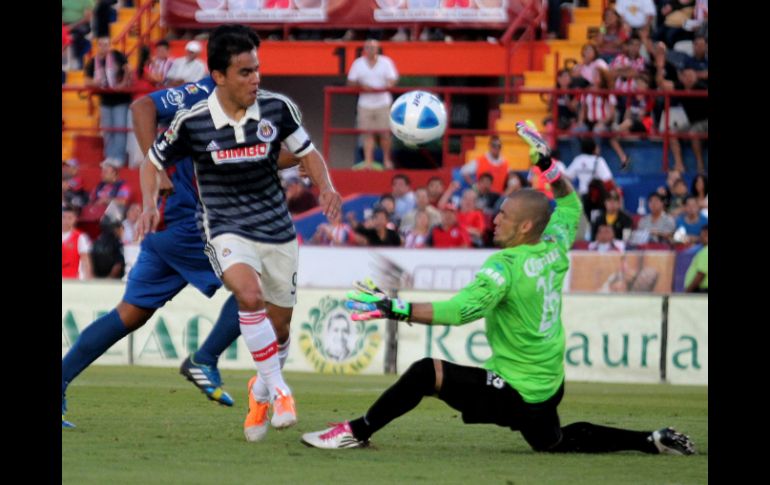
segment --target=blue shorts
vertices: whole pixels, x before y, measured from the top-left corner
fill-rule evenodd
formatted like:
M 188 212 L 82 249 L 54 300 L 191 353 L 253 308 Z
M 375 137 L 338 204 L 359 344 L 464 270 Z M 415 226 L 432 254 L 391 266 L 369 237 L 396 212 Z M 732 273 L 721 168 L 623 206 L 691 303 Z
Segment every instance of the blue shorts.
M 141 308 L 157 309 L 169 301 L 189 283 L 210 298 L 223 285 L 212 269 L 208 258 L 204 252 L 204 243 L 199 234 L 184 230 L 176 230 L 169 228 L 163 231 L 151 234 L 144 238 L 139 256 L 129 274 L 123 301 Z

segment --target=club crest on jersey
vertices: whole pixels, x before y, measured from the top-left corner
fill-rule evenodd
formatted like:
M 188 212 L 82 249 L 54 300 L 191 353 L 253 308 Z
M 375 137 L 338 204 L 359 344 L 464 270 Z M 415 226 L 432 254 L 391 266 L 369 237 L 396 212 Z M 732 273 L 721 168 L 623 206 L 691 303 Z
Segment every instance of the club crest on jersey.
M 257 129 L 257 137 L 261 140 L 265 142 L 272 142 L 277 136 L 278 132 L 274 125 L 267 119 L 263 119 L 259 121 Z
M 166 94 L 165 98 L 168 103 L 174 106 L 180 106 L 183 104 L 185 96 L 183 91 L 175 89 L 170 89 Z
M 215 164 L 236 163 L 262 160 L 268 156 L 269 152 L 269 144 L 265 143 L 243 147 L 238 147 L 230 149 L 223 149 L 211 152 L 211 157 Z

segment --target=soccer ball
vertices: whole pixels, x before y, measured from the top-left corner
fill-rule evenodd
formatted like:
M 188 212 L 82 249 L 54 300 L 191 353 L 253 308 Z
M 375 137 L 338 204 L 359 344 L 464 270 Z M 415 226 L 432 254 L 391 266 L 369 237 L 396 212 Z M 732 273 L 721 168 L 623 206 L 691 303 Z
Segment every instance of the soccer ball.
M 393 102 L 390 112 L 390 128 L 392 133 L 406 144 L 413 147 L 427 143 L 440 138 L 446 129 L 447 119 L 445 108 L 441 100 L 431 93 L 424 91 L 410 91 L 401 95 Z

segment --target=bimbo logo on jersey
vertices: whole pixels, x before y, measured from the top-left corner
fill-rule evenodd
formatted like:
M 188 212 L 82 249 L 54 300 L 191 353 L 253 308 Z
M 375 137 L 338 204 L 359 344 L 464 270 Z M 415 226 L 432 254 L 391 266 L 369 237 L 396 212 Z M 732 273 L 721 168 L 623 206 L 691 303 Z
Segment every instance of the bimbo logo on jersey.
M 269 143 L 262 143 L 257 145 L 219 150 L 211 153 L 213 161 L 218 164 L 227 163 L 234 163 L 248 161 L 254 161 L 263 159 L 269 154 Z

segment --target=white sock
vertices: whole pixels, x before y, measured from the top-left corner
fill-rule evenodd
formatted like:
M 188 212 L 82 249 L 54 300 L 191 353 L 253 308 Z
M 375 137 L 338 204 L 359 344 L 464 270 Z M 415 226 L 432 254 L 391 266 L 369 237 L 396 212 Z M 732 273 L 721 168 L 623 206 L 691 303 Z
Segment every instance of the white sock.
M 240 329 L 248 348 L 252 355 L 261 381 L 265 382 L 271 399 L 276 396 L 279 388 L 285 394 L 292 394 L 282 376 L 281 367 L 278 355 L 278 346 L 275 333 L 271 321 L 267 316 L 265 310 L 255 312 L 239 311 Z
M 252 387 L 253 395 L 257 401 L 268 401 L 270 398 L 269 390 L 263 379 L 258 374 L 257 378 Z M 289 350 L 290 338 L 282 344 L 279 344 L 277 353 L 281 368 L 283 368 L 287 359 Z

